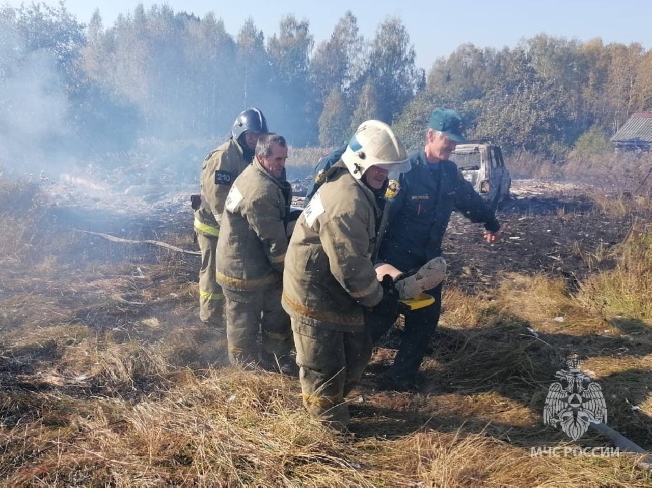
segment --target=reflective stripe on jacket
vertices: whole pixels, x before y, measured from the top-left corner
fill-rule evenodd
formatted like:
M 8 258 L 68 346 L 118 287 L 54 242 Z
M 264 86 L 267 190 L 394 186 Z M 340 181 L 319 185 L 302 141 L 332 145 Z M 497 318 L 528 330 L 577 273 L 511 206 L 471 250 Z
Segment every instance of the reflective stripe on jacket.
M 286 224 L 289 212 L 291 197 L 291 189 L 289 183 L 275 179 L 257 161 L 253 161 L 235 180 L 228 195 L 221 221 L 220 236 L 217 249 L 217 281 L 222 287 L 235 291 L 246 291 L 255 289 L 280 280 L 288 243 L 286 232 Z
M 202 222 L 195 216 L 194 225 L 194 229 L 197 231 L 209 236 L 218 237 L 219 235 L 219 228 L 211 226 Z
M 309 325 L 343 331 L 361 331 L 364 326 L 364 308 L 378 304 L 383 297 L 383 290 L 377 279 L 371 259 L 375 244 L 376 224 L 381 212 L 372 191 L 352 176 L 340 161 L 340 167 L 329 175 L 328 181 L 321 186 L 297 222 L 289 245 L 285 263 L 282 304 L 289 315 Z

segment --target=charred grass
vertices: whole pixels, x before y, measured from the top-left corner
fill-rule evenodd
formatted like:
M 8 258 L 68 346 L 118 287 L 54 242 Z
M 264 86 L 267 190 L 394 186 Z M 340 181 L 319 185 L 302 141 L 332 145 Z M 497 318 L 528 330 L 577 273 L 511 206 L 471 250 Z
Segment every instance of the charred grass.
M 547 390 L 568 354 L 577 353 L 585 360 L 583 367 L 601 385 L 607 399 L 609 425 L 647 449 L 652 449 L 652 338 L 648 305 L 650 238 L 645 231 L 610 251 L 617 266 L 590 275 L 574 290 L 565 280 L 544 274 L 504 273 L 498 286 L 478 295 L 458 286 L 453 275 L 445 292 L 442 324 L 422 369 L 429 381 L 420 394 L 378 391 L 375 377 L 394 355 L 395 337 L 389 336 L 375 351 L 369 371 L 351 397 L 352 434 L 338 435 L 309 420 L 301 407 L 299 381 L 263 371 L 248 372 L 227 366 L 224 331 L 201 325 L 196 318 L 198 258 L 155 248 L 112 243 L 90 234 L 63 232 L 46 218 L 48 209 L 36 188 L 22 183 L 7 190 L 1 183 L 0 196 L 14 203 L 3 208 L 0 224 L 15 231 L 0 233 L 0 482 L 5 486 L 272 486 L 366 487 L 379 486 L 505 487 L 550 486 L 634 487 L 651 485 L 648 473 L 635 467 L 636 457 L 531 457 L 532 447 L 576 446 L 560 431 L 543 425 L 541 417 Z M 188 218 L 180 216 L 178 224 L 164 240 L 191 249 Z M 577 442 L 582 446 L 609 446 L 609 441 L 589 432 Z

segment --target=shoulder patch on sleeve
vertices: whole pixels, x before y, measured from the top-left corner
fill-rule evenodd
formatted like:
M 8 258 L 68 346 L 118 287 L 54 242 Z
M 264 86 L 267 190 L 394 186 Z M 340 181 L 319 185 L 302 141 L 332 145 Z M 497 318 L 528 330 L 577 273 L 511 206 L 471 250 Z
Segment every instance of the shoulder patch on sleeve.
M 231 172 L 222 170 L 216 170 L 214 176 L 214 183 L 217 185 L 225 185 L 230 186 L 233 182 L 234 178 Z
M 398 194 L 400 190 L 400 185 L 398 181 L 396 180 L 389 180 L 389 182 L 386 190 L 385 197 L 386 199 L 390 199 L 395 198 Z
M 323 184 L 326 180 L 326 176 L 325 171 L 324 169 L 320 169 L 316 176 L 315 176 L 314 180 L 316 184 Z
M 229 191 L 227 198 L 225 202 L 225 209 L 230 212 L 234 212 L 239 204 L 242 200 L 243 196 L 236 186 L 234 184 Z
M 303 213 L 305 216 L 306 223 L 312 228 L 315 221 L 325 210 L 321 200 L 320 192 L 317 193 L 310 201 L 308 205 L 304 210 Z

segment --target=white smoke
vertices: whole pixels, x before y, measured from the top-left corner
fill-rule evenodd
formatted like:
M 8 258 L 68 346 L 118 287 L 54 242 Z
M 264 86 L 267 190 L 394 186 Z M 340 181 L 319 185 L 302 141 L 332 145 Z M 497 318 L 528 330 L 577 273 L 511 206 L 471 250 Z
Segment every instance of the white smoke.
M 52 161 L 51 152 L 56 149 L 56 143 L 66 132 L 68 113 L 68 101 L 58 77 L 54 55 L 46 50 L 29 51 L 24 44 L 13 26 L 2 23 L 3 31 L 0 35 L 0 165 L 6 171 L 18 176 L 35 172 L 46 168 L 46 161 Z

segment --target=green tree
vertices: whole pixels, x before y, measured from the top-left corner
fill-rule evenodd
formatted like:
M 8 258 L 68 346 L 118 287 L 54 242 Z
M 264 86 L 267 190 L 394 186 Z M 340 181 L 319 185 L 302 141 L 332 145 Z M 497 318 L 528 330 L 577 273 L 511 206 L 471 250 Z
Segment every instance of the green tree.
M 86 79 L 80 65 L 80 51 L 85 41 L 83 26 L 68 12 L 63 4 L 53 7 L 38 3 L 16 8 L 0 7 L 0 18 L 2 25 L 0 37 L 0 123 L 2 138 L 0 145 L 13 145 L 23 140 L 31 145 L 30 152 L 39 148 L 47 150 L 62 149 L 77 142 L 76 131 L 79 118 L 81 101 L 86 93 Z
M 609 114 L 611 118 L 611 129 L 614 133 L 630 116 L 634 112 L 636 96 L 635 90 L 638 68 L 643 58 L 644 51 L 641 45 L 637 43 L 628 45 L 614 43 L 606 46 L 609 59 L 608 79 L 606 93 L 609 104 Z
M 235 75 L 239 82 L 239 96 L 241 109 L 258 104 L 265 98 L 272 75 L 270 67 L 271 63 L 265 45 L 263 32 L 256 27 L 251 16 L 245 22 L 236 36 L 236 66 Z
M 354 133 L 362 122 L 371 119 L 377 119 L 389 123 L 383 116 L 378 92 L 374 83 L 370 78 L 364 85 L 355 110 L 351 119 L 350 128 L 350 133 Z
M 318 122 L 319 128 L 319 145 L 328 147 L 340 145 L 346 141 L 349 134 L 349 124 L 350 116 L 346 108 L 346 104 L 343 94 L 338 86 L 334 86 L 324 103 L 323 109 Z
M 374 88 L 377 94 L 377 102 L 378 117 L 382 120 L 391 124 L 396 116 L 398 116 L 410 100 L 414 97 L 419 79 L 419 74 L 415 67 L 415 51 L 406 28 L 398 17 L 390 17 L 379 26 L 370 48 L 369 59 L 365 75 L 366 84 L 373 80 Z
M 277 71 L 277 75 L 280 80 L 291 85 L 295 83 L 304 83 L 307 76 L 311 51 L 314 43 L 313 38 L 309 31 L 309 23 L 306 19 L 300 22 L 292 15 L 288 15 L 281 18 L 279 33 L 272 36 L 268 42 L 267 49 L 270 59 Z
M 540 34 L 523 42 L 522 46 L 527 54 L 529 63 L 535 71 L 538 77 L 551 86 L 554 93 L 563 99 L 553 102 L 559 104 L 563 104 L 565 119 L 558 121 L 560 132 L 560 142 L 570 147 L 580 134 L 587 130 L 592 123 L 592 119 L 588 113 L 583 95 L 583 88 L 588 83 L 589 71 L 581 54 L 581 45 L 578 41 L 552 37 L 544 34 Z
M 646 52 L 638 66 L 634 88 L 634 94 L 635 100 L 633 105 L 635 111 L 652 111 L 652 49 Z
M 428 76 L 426 89 L 434 96 L 437 105 L 449 107 L 460 106 L 467 101 L 481 99 L 494 84 L 498 74 L 495 60 L 496 54 L 495 50 L 489 48 L 480 49 L 471 44 L 462 44 L 447 58 L 439 58 L 434 64 Z
M 587 123 L 596 124 L 609 131 L 611 127 L 610 104 L 607 99 L 607 92 L 609 65 L 610 61 L 606 50 L 600 38 L 595 38 L 583 44 L 580 48 L 580 57 L 582 58 L 587 70 L 586 81 L 581 89 L 587 115 Z
M 321 42 L 317 47 L 311 60 L 310 69 L 310 77 L 319 99 L 323 101 L 330 93 L 333 86 L 340 86 L 345 93 L 357 76 L 356 69 L 360 64 L 360 57 L 363 51 L 364 38 L 360 36 L 356 17 L 348 10 L 345 15 L 338 21 L 329 40 Z
M 281 18 L 278 34 L 274 34 L 268 41 L 267 49 L 272 66 L 274 79 L 271 85 L 279 105 L 276 112 L 278 130 L 287 135 L 288 140 L 297 145 L 303 145 L 315 141 L 317 137 L 317 119 L 318 107 L 313 98 L 309 78 L 309 68 L 310 54 L 314 43 L 313 38 L 309 31 L 309 24 L 307 20 L 299 22 L 292 14 Z
M 321 113 L 319 121 L 319 140 L 340 141 L 348 136 L 348 132 L 352 111 L 349 107 L 357 98 L 352 88 L 360 74 L 361 63 L 364 44 L 364 37 L 360 36 L 356 18 L 349 10 L 337 23 L 329 40 L 321 42 L 317 47 L 310 63 L 310 79 L 316 103 L 321 106 Z
M 483 103 L 482 110 L 476 121 L 476 132 L 498 139 L 506 146 L 507 152 L 518 149 L 551 155 L 553 142 L 561 140 L 561 121 L 565 120 L 566 115 L 561 88 L 549 81 L 539 77 L 529 61 L 527 52 L 522 48 L 512 50 L 504 49 L 498 56 L 499 65 L 504 75 L 488 93 Z
M 587 131 L 578 138 L 573 148 L 571 155 L 580 159 L 586 159 L 596 155 L 612 154 L 614 149 L 609 137 L 602 128 L 595 126 Z
M 432 111 L 436 106 L 433 95 L 428 91 L 422 91 L 409 103 L 393 125 L 394 130 L 409 151 L 416 150 L 420 148 L 425 143 L 425 134 Z M 449 107 L 452 105 L 445 105 Z
M 187 66 L 184 76 L 186 80 L 187 108 L 195 117 L 192 121 L 192 133 L 200 135 L 206 135 L 211 137 L 222 136 L 228 129 L 235 116 L 242 108 L 240 80 L 236 77 L 236 43 L 232 36 L 227 33 L 222 19 L 217 19 L 213 13 L 209 11 L 199 23 L 193 22 L 188 24 L 189 33 L 184 38 L 184 54 Z

